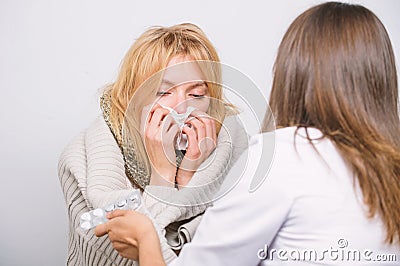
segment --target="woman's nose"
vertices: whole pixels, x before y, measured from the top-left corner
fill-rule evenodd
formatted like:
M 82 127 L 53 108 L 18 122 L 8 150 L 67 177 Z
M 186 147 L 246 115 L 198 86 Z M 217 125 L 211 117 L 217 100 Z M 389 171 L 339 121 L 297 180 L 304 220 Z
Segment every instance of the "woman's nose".
M 185 96 L 183 95 L 177 95 L 175 101 L 175 106 L 172 108 L 178 113 L 185 113 L 187 110 L 187 100 Z

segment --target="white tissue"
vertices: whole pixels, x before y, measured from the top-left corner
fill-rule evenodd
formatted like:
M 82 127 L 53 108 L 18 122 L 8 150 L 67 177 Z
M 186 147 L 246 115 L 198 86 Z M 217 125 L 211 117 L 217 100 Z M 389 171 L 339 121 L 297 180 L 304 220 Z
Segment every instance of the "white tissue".
M 169 115 L 175 120 L 178 125 L 180 129 L 176 142 L 176 146 L 175 148 L 179 150 L 185 150 L 187 147 L 187 135 L 182 133 L 182 130 L 185 124 L 185 122 L 190 115 L 195 109 L 195 108 L 190 106 L 188 107 L 186 112 L 182 114 L 177 113 L 174 109 L 166 106 L 161 106 L 164 108 L 170 111 Z

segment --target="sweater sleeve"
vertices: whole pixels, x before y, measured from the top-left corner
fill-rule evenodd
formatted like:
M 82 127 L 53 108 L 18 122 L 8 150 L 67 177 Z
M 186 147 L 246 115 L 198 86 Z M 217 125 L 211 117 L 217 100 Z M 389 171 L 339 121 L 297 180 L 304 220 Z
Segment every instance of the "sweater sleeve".
M 133 188 L 125 173 L 124 162 L 122 153 L 103 118 L 99 117 L 90 127 L 86 132 L 85 139 L 87 162 L 87 196 L 90 203 L 93 208 L 100 208 L 116 202 L 129 196 Z M 149 208 L 158 201 L 148 194 L 161 196 L 162 197 L 170 196 L 178 189 L 158 186 L 147 186 L 143 195 L 143 201 L 146 207 Z
M 217 146 L 213 153 L 209 157 L 200 167 L 201 171 L 197 171 L 193 176 L 187 187 L 184 188 L 169 197 L 161 198 L 159 204 L 152 205 L 149 210 L 158 223 L 161 228 L 166 227 L 170 222 L 186 219 L 202 213 L 210 204 L 215 194 L 219 189 L 221 184 L 232 165 L 238 158 L 248 145 L 248 135 L 238 120 L 236 116 L 230 116 L 225 119 L 218 137 Z
M 124 170 L 124 163 L 121 152 L 105 122 L 102 117 L 99 117 L 89 128 L 86 132 L 85 140 L 87 159 L 87 196 L 89 201 L 94 208 L 104 207 L 105 206 L 127 197 L 132 190 L 132 186 L 126 176 Z
M 127 198 L 132 191 L 133 188 L 124 171 L 124 161 L 120 150 L 116 142 L 103 118 L 99 117 L 86 132 L 85 140 L 87 163 L 87 195 L 89 203 L 95 208 L 103 207 L 122 199 Z M 157 225 L 158 224 L 147 210 L 147 207 L 153 205 L 154 201 L 150 200 L 144 195 L 144 205 L 140 211 L 147 215 L 153 222 L 156 228 L 159 238 L 164 258 L 167 262 L 172 260 L 176 256 L 167 243 L 165 236 L 165 230 Z M 167 194 L 171 193 L 170 189 L 158 188 L 158 193 Z

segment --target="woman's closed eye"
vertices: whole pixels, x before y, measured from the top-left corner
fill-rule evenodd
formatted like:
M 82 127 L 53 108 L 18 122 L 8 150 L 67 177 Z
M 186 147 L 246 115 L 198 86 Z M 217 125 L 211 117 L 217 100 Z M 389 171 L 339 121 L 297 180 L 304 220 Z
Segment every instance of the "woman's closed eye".
M 204 98 L 205 94 L 199 94 L 191 93 L 187 95 L 194 98 Z M 173 93 L 166 91 L 158 91 L 157 94 L 157 96 L 163 96 L 170 95 Z
M 188 95 L 194 98 L 204 98 L 205 94 L 190 94 Z
M 157 94 L 157 96 L 161 96 L 170 95 L 171 93 L 172 92 L 164 91 L 158 91 Z

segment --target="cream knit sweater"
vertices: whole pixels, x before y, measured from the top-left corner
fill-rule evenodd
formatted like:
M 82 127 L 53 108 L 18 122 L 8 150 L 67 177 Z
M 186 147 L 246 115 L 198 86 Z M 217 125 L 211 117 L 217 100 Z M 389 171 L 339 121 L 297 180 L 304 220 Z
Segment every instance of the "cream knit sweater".
M 97 239 L 92 230 L 87 232 L 79 229 L 79 218 L 82 213 L 93 208 L 102 207 L 126 197 L 133 188 L 125 173 L 124 162 L 120 149 L 104 119 L 101 115 L 87 130 L 83 132 L 70 142 L 60 157 L 59 166 L 59 176 L 69 215 L 69 240 L 67 265 L 135 265 L 135 262 L 120 257 L 114 249 L 106 236 Z M 233 163 L 247 147 L 248 139 L 245 131 L 236 116 L 229 116 L 225 119 L 218 137 L 217 147 L 211 156 L 202 164 L 207 166 L 201 171 L 196 172 L 186 188 L 180 189 L 152 186 L 147 186 L 143 194 L 144 207 L 142 211 L 152 219 L 158 232 L 164 257 L 168 263 L 176 256 L 172 249 L 180 249 L 183 244 L 191 240 L 203 213 L 214 195 L 218 190 L 224 177 Z

